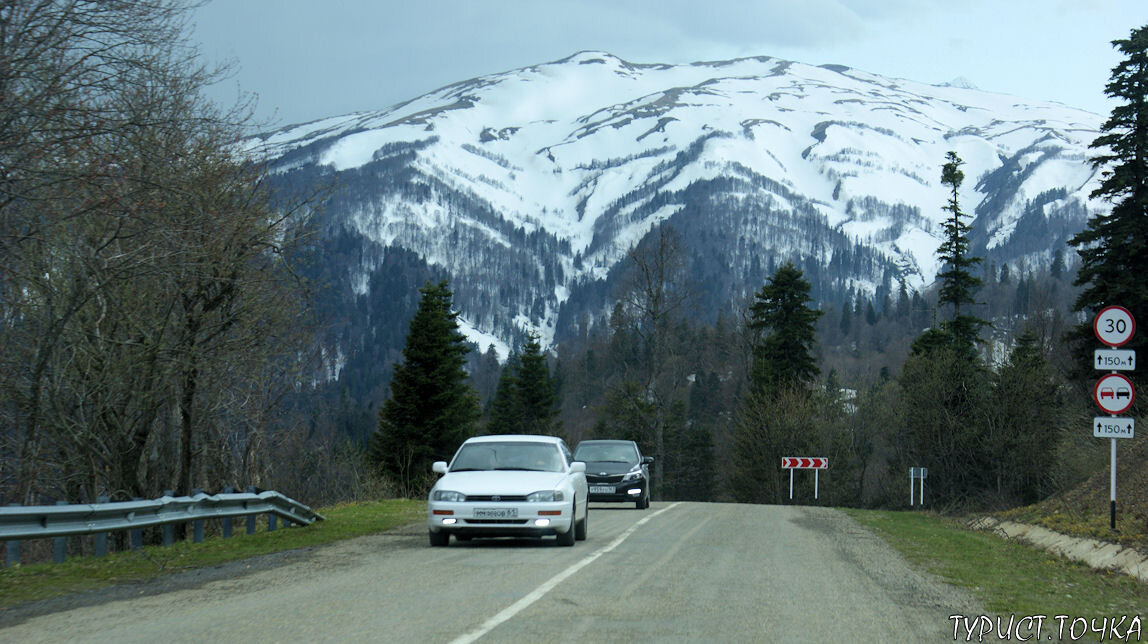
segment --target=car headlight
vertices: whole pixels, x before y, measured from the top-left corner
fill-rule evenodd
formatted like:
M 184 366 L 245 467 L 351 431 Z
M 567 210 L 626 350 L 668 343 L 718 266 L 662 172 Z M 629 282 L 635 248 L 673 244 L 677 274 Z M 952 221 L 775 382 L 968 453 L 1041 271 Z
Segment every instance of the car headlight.
M 466 499 L 465 495 L 459 492 L 446 490 L 434 490 L 431 495 L 431 499 L 435 501 L 452 502 L 464 502 Z
M 622 479 L 622 482 L 625 482 L 637 480 L 642 477 L 642 472 L 640 468 L 637 468 L 625 474 Z
M 527 502 L 560 502 L 564 500 L 564 493 L 559 490 L 547 490 L 545 491 L 539 491 L 529 494 L 526 498 Z

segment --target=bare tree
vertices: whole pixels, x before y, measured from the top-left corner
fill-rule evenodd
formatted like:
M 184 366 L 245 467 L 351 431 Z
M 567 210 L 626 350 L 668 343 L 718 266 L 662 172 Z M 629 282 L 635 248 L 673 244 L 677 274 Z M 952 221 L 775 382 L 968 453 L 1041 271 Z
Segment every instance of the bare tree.
M 273 204 L 261 171 L 238 146 L 250 119 L 244 104 L 224 112 L 203 98 L 201 91 L 219 72 L 203 68 L 181 38 L 189 3 L 178 0 L 0 2 L 0 275 L 0 493 L 7 484 L 25 503 L 42 491 L 54 496 L 150 495 L 168 487 L 189 491 L 241 463 L 255 469 L 272 410 L 296 382 L 307 339 L 305 292 L 293 269 L 297 249 L 306 239 L 308 204 Z
M 622 285 L 619 314 L 625 319 L 615 321 L 615 325 L 625 325 L 637 340 L 637 359 L 626 364 L 621 381 L 611 393 L 615 415 L 630 424 L 642 442 L 652 441 L 655 463 L 652 474 L 655 494 L 660 496 L 664 490 L 667 429 L 684 422 L 684 401 L 687 376 L 679 349 L 674 342 L 673 327 L 683 321 L 695 297 L 686 270 L 686 255 L 676 231 L 663 224 L 647 243 L 629 250 L 629 277 Z

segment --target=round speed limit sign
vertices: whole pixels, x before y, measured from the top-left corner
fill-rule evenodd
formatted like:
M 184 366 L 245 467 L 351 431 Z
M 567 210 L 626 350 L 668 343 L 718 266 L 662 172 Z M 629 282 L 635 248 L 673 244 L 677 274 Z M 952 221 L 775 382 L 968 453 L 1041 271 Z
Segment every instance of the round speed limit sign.
M 1135 322 L 1131 313 L 1122 306 L 1108 306 L 1101 310 L 1094 319 L 1094 332 L 1097 338 L 1104 344 L 1111 347 L 1119 347 L 1130 341 L 1135 331 Z

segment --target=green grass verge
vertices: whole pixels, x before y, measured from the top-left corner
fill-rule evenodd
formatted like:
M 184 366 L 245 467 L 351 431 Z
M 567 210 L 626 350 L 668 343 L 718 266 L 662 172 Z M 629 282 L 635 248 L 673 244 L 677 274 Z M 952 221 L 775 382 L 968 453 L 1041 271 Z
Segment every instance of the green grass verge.
M 44 563 L 0 568 L 0 609 L 31 601 L 52 598 L 75 592 L 99 589 L 115 584 L 147 580 L 162 575 L 212 566 L 278 552 L 321 545 L 337 541 L 380 532 L 425 519 L 426 505 L 425 500 L 386 500 L 378 502 L 362 502 L 317 509 L 326 519 L 305 527 L 280 528 L 270 532 L 266 531 L 267 519 L 261 519 L 256 534 L 246 535 L 244 520 L 237 520 L 233 538 L 212 536 L 197 544 L 187 541 L 176 543 L 171 547 L 147 546 L 140 550 L 114 553 L 102 558 L 90 557 L 74 557 L 60 564 Z
M 1044 615 L 1095 618 L 1127 616 L 1129 620 L 1138 615 L 1144 620 L 1148 599 L 1148 586 L 1124 574 L 1097 570 L 1029 545 L 1007 540 L 991 533 L 971 530 L 955 519 L 913 512 L 845 510 L 858 522 L 870 528 L 913 564 L 975 595 L 990 614 L 1008 616 Z

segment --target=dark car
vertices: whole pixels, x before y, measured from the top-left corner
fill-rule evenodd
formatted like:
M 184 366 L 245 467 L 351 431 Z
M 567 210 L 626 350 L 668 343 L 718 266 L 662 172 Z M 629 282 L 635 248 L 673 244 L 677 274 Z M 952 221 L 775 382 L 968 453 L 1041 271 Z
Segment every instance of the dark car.
M 623 502 L 634 502 L 637 509 L 648 509 L 650 502 L 649 477 L 649 465 L 655 460 L 651 457 L 642 455 L 636 442 L 628 440 L 584 440 L 578 444 L 573 454 L 574 460 L 586 463 L 585 475 L 589 489 L 588 501 Z

